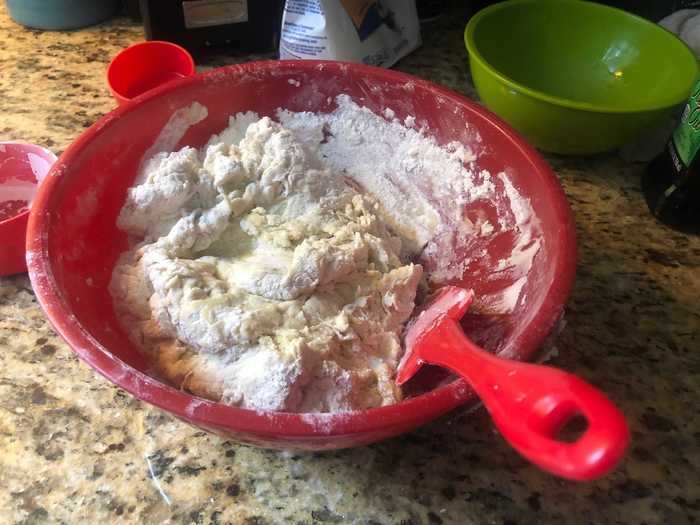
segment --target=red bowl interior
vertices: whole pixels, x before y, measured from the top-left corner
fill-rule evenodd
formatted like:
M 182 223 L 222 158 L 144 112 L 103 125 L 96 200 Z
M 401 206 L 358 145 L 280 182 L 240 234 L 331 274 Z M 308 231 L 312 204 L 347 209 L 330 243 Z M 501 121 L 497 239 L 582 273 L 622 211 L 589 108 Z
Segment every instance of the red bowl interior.
M 45 177 L 56 158 L 52 152 L 36 145 L 16 142 L 0 142 L 0 276 L 16 274 L 27 271 L 25 259 L 25 237 L 29 214 L 30 201 L 20 197 L 16 190 L 8 189 L 18 183 L 26 183 L 30 186 L 36 186 Z
M 40 190 L 31 212 L 27 240 L 29 270 L 35 291 L 52 324 L 81 358 L 121 388 L 198 426 L 243 441 L 271 447 L 317 449 L 346 447 L 364 444 L 402 433 L 441 415 L 473 397 L 463 380 L 448 382 L 396 405 L 338 415 L 306 415 L 252 411 L 218 404 L 182 392 L 149 375 L 149 362 L 132 344 L 117 321 L 107 287 L 116 259 L 127 247 L 127 237 L 115 227 L 116 218 L 145 153 L 175 110 L 197 101 L 208 108 L 208 118 L 189 128 L 178 144 L 200 146 L 226 126 L 229 114 L 250 110 L 272 117 L 279 106 L 295 111 L 332 111 L 336 94 L 344 93 L 378 113 L 388 106 L 402 119 L 411 114 L 442 144 L 454 141 L 474 143 L 475 131 L 482 137 L 478 167 L 496 173 L 505 169 L 513 185 L 529 200 L 542 228 L 541 244 L 522 292 L 528 298 L 508 314 L 495 315 L 484 312 L 469 315 L 464 324 L 469 334 L 489 349 L 509 357 L 526 360 L 537 350 L 559 319 L 573 282 L 575 263 L 575 239 L 570 210 L 555 175 L 537 153 L 499 119 L 470 100 L 429 82 L 394 71 L 336 62 L 278 61 L 251 63 L 224 68 L 163 86 L 108 114 L 77 139 L 60 158 Z M 505 283 L 487 277 L 493 273 L 489 257 L 480 257 L 470 264 L 459 283 L 474 288 L 477 294 L 488 294 Z M 485 246 L 490 256 L 509 255 L 513 240 L 499 235 Z

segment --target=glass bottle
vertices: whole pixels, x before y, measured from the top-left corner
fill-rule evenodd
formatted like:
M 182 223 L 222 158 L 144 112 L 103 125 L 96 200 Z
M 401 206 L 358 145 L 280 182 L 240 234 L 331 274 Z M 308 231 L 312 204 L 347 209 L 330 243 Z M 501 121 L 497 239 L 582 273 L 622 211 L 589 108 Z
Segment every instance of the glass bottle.
M 665 149 L 648 166 L 642 177 L 642 190 L 650 210 L 660 221 L 676 229 L 691 233 L 700 233 L 700 79 L 695 86 L 683 113 L 679 124 L 669 140 Z

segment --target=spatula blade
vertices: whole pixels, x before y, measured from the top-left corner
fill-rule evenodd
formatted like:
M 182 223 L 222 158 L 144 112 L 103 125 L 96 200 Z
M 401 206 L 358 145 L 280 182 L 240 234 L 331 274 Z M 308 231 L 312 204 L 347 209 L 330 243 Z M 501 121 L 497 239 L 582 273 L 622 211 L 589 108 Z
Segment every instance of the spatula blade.
M 474 298 L 474 291 L 454 286 L 444 286 L 417 311 L 407 326 L 404 340 L 405 352 L 397 370 L 396 384 L 402 385 L 417 373 L 423 363 L 420 354 L 421 346 L 426 335 L 443 321 L 448 319 L 459 321 L 468 310 Z

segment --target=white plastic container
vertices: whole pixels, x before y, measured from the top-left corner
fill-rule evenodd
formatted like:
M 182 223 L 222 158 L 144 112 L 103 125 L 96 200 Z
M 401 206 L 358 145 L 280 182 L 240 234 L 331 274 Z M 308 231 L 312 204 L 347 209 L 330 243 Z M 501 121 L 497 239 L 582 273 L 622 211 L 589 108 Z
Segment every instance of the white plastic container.
M 419 46 L 421 42 L 419 21 L 414 0 L 287 0 L 284 8 L 280 44 L 280 59 L 326 59 L 347 61 L 385 67 L 389 67 Z

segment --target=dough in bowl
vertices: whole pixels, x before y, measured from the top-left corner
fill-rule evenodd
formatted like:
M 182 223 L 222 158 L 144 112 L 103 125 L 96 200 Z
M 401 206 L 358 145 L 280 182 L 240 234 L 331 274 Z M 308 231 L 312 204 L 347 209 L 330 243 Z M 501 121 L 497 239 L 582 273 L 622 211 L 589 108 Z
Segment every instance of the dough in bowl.
M 117 224 L 139 241 L 117 261 L 110 289 L 124 326 L 151 357 L 157 373 L 176 386 L 213 400 L 252 409 L 297 412 L 340 412 L 397 403 L 402 395 L 393 382 L 401 351 L 400 334 L 413 309 L 417 289 L 422 277 L 422 266 L 408 262 L 406 244 L 417 240 L 402 238 L 388 226 L 378 201 L 357 189 L 340 171 L 327 168 L 321 155 L 280 124 L 266 117 L 249 121 L 237 136 L 214 137 L 202 151 L 189 147 L 170 153 L 161 153 L 150 159 L 128 194 Z

